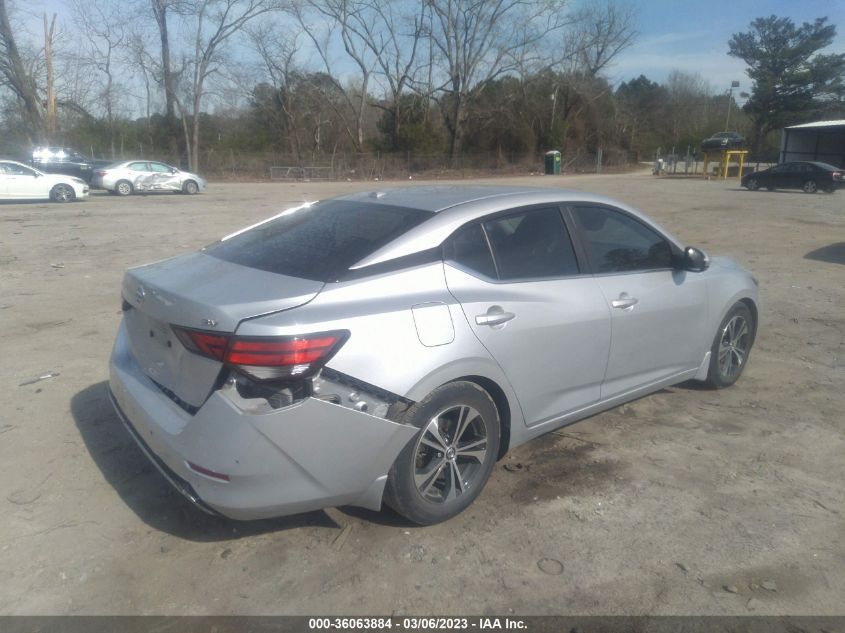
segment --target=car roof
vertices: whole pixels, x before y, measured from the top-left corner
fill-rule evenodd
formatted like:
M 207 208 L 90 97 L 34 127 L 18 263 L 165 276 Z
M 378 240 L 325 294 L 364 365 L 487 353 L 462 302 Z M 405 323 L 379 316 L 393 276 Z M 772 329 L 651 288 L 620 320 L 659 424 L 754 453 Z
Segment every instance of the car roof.
M 357 201 L 370 204 L 382 204 L 387 206 L 415 208 L 433 213 L 431 218 L 416 226 L 354 265 L 352 269 L 362 268 L 437 247 L 455 231 L 466 223 L 493 213 L 535 205 L 567 203 L 582 203 L 606 205 L 624 210 L 657 230 L 682 249 L 682 244 L 667 231 L 637 210 L 622 202 L 600 195 L 581 191 L 546 187 L 525 187 L 473 185 L 437 185 L 394 188 L 350 194 L 336 199 Z
M 808 161 L 809 163 L 825 170 L 831 170 L 838 171 L 842 169 L 831 164 L 820 161 Z
M 582 191 L 547 187 L 528 187 L 489 185 L 425 185 L 388 188 L 374 191 L 360 192 L 338 197 L 337 199 L 412 208 L 431 212 L 436 214 L 448 210 L 469 205 L 494 208 L 499 207 L 523 206 L 554 201 L 577 201 L 603 203 L 617 205 L 622 204 L 607 197 Z

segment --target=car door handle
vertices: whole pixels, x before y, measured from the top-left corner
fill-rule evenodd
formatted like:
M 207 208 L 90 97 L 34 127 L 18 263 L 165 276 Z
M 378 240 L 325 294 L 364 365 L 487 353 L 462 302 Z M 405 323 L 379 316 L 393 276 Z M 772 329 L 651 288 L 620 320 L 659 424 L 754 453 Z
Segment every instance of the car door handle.
M 618 299 L 611 301 L 612 308 L 622 309 L 626 309 L 631 308 L 638 303 L 638 299 L 630 296 L 626 293 L 621 293 Z
M 503 324 L 515 318 L 515 313 L 500 311 L 494 311 L 491 309 L 488 313 L 476 316 L 475 319 L 477 325 L 495 326 Z

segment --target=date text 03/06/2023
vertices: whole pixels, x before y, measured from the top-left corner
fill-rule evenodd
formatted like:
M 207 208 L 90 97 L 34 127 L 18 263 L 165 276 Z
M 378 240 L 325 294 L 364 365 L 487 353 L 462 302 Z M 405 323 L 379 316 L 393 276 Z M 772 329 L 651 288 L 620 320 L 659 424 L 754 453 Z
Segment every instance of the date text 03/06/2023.
M 411 631 L 430 630 L 528 630 L 525 621 L 517 618 L 507 617 L 477 617 L 473 618 L 453 617 L 370 617 L 348 617 L 346 618 L 310 618 L 308 622 L 309 630 L 356 630 L 375 631 L 406 630 Z

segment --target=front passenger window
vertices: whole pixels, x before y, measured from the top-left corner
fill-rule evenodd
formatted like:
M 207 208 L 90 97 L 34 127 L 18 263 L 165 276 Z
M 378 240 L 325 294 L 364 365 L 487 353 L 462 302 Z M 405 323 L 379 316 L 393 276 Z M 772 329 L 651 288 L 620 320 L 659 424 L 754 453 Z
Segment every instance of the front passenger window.
M 595 273 L 608 273 L 642 271 L 672 268 L 672 252 L 669 243 L 659 234 L 627 214 L 604 207 L 592 206 L 573 207 L 573 214 L 594 269 Z

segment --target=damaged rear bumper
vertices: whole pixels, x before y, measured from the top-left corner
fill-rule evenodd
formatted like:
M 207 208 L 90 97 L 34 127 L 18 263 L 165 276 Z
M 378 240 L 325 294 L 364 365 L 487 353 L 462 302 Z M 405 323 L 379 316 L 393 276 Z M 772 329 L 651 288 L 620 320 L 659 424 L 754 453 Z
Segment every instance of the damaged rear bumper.
M 203 510 L 242 520 L 285 515 L 342 505 L 355 505 L 379 510 L 388 471 L 403 446 L 415 435 L 418 429 L 314 398 L 307 398 L 289 406 L 261 413 L 245 411 L 222 390 L 216 390 L 193 416 L 169 399 L 141 370 L 128 349 L 125 331 L 121 324 L 110 362 L 110 389 L 115 407 L 136 442 L 177 490 Z M 197 472 L 196 465 L 215 476 Z M 218 473 L 228 477 L 228 481 L 220 480 Z

